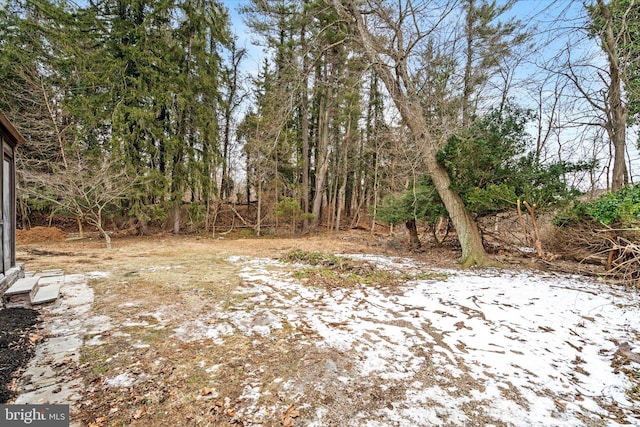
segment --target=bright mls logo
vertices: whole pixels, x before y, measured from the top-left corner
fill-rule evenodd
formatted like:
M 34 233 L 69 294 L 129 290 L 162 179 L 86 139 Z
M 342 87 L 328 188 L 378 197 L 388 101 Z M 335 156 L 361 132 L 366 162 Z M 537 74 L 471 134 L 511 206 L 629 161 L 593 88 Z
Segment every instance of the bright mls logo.
M 2 404 L 0 407 L 0 426 L 7 427 L 21 426 L 48 427 L 69 427 L 69 405 L 12 405 Z

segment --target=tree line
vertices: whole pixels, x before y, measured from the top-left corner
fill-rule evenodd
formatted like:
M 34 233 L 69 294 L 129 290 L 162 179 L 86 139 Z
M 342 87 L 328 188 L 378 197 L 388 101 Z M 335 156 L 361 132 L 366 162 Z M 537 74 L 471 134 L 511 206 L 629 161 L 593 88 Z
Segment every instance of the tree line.
M 288 226 L 293 232 L 375 225 L 375 220 L 408 225 L 448 215 L 456 229 L 465 264 L 482 264 L 486 259 L 476 219 L 484 215 L 515 208 L 521 200 L 542 207 L 603 184 L 614 190 L 631 181 L 627 142 L 638 119 L 638 3 L 634 0 L 599 0 L 578 10 L 578 18 L 560 18 L 551 26 L 539 27 L 519 16 L 518 3 L 483 0 L 429 1 L 248 0 L 240 9 L 248 28 L 267 53 L 254 76 L 243 72 L 248 52 L 239 46 L 225 5 L 215 0 L 91 0 L 83 4 L 49 0 L 23 0 L 4 3 L 0 15 L 0 107 L 29 139 L 19 154 L 19 208 L 24 223 L 32 212 L 57 212 L 103 229 L 108 219 L 117 218 L 145 232 L 149 224 L 160 223 L 178 233 L 188 224 L 210 233 L 223 206 L 229 203 L 238 218 L 260 234 L 265 226 Z M 573 35 L 551 55 L 560 32 Z M 233 205 L 247 204 L 241 215 Z

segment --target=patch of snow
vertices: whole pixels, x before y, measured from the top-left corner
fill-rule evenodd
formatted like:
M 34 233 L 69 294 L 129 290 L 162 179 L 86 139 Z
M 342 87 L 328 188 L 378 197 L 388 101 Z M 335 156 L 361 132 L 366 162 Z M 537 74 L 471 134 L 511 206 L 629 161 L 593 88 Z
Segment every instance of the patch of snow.
M 120 304 L 120 307 L 126 307 L 128 308 L 133 307 L 137 307 L 141 304 L 137 301 L 131 301 L 127 302 Z
M 206 372 L 210 373 L 214 373 L 218 371 L 223 365 L 221 364 L 217 364 L 205 369 Z
M 383 255 L 367 254 L 345 254 L 337 254 L 337 256 L 358 260 L 372 262 L 378 267 L 403 267 L 407 268 L 415 266 L 415 260 L 408 258 L 387 256 Z
M 132 347 L 137 349 L 141 349 L 150 348 L 150 345 L 144 343 L 139 342 L 132 344 Z
M 243 334 L 247 336 L 251 336 L 255 334 L 262 336 L 269 336 L 272 329 L 282 329 L 282 323 L 277 315 L 266 309 L 262 309 L 256 308 L 253 312 L 237 311 L 227 313 L 220 318 L 226 318 Z
M 156 266 L 144 268 L 140 269 L 140 271 L 149 271 L 153 272 L 160 271 L 165 271 L 175 269 L 182 269 L 186 267 L 180 265 L 176 265 L 174 266 Z
M 142 321 L 136 321 L 128 320 L 122 323 L 123 328 L 124 327 L 139 327 L 148 326 L 149 324 L 148 322 L 144 320 Z
M 88 318 L 85 322 L 87 326 L 87 334 L 100 334 L 107 331 L 114 329 L 110 317 L 105 315 L 97 315 Z
M 235 264 L 240 262 L 244 262 L 248 260 L 250 260 L 250 258 L 245 256 L 230 256 L 225 260 L 228 262 L 232 264 Z
M 91 271 L 93 272 L 89 272 L 85 273 L 85 276 L 90 279 L 101 279 L 110 277 L 110 272 L 98 271 Z
M 128 387 L 132 386 L 135 382 L 135 378 L 134 378 L 127 372 L 125 372 L 116 376 L 112 378 L 106 378 L 104 382 L 108 387 Z
M 87 278 L 86 274 L 66 274 L 64 278 L 65 283 L 68 284 L 81 284 L 86 282 Z
M 536 249 L 531 247 L 521 247 L 519 248 L 518 248 L 521 252 L 526 253 L 536 253 Z
M 159 322 L 157 323 L 163 324 L 169 321 L 169 316 L 164 312 L 166 311 L 162 308 L 152 313 L 148 314 Z
M 413 280 L 403 287 L 388 289 L 361 286 L 354 289 L 331 291 L 309 287 L 297 280 L 277 261 L 266 259 L 249 259 L 238 257 L 248 306 L 225 314 L 230 323 L 245 335 L 267 335 L 287 321 L 294 328 L 310 328 L 318 335 L 313 344 L 349 355 L 356 368 L 350 373 L 356 382 L 377 380 L 381 384 L 402 386 L 406 391 L 392 407 L 379 409 L 374 421 L 359 413 L 353 418 L 363 425 L 437 425 L 470 423 L 464 408 L 473 406 L 489 419 L 515 426 L 546 425 L 584 426 L 585 420 L 616 426 L 615 416 L 609 412 L 611 403 L 625 414 L 629 423 L 637 423 L 629 409 L 632 403 L 624 393 L 632 386 L 624 374 L 616 371 L 611 364 L 616 342 L 629 342 L 636 347 L 640 325 L 640 297 L 635 293 L 620 290 L 576 276 L 552 274 L 543 275 L 491 269 L 474 271 L 427 270 L 448 275 L 446 279 Z M 388 270 L 423 272 L 427 268 L 414 260 L 368 255 L 348 255 Z M 459 382 L 465 385 L 465 393 L 454 385 Z M 428 385 L 420 378 L 431 378 Z M 256 302 L 268 301 L 268 307 Z
M 102 338 L 101 335 L 95 335 L 90 339 L 85 341 L 84 344 L 84 345 L 89 346 L 95 346 L 102 345 L 104 342 L 100 339 Z
M 187 342 L 191 342 L 206 339 L 211 339 L 216 343 L 221 343 L 220 339 L 225 336 L 232 335 L 235 331 L 232 326 L 224 322 L 217 322 L 212 324 L 201 319 L 196 319 L 185 322 L 173 330 L 180 340 Z

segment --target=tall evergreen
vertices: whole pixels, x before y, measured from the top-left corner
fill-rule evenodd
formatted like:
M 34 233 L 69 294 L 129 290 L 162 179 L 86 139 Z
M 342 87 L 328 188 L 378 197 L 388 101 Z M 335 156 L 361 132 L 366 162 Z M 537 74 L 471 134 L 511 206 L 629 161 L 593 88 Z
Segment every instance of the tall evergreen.
M 58 6 L 54 1 L 40 0 L 3 8 L 1 20 L 13 23 L 7 26 L 6 43 L 2 44 L 3 93 L 21 93 L 20 88 L 33 87 L 33 105 L 49 102 L 50 118 L 41 106 L 40 117 L 64 161 L 71 155 L 100 157 L 140 178 L 141 184 L 124 200 L 122 208 L 143 225 L 149 220 L 173 211 L 175 232 L 179 231 L 181 202 L 188 195 L 193 202 L 206 202 L 214 193 L 212 189 L 219 163 L 219 135 L 217 119 L 221 108 L 220 87 L 223 60 L 221 53 L 229 45 L 228 16 L 223 6 L 215 0 L 111 0 L 90 3 L 83 7 Z M 20 104 L 7 98 L 7 107 Z

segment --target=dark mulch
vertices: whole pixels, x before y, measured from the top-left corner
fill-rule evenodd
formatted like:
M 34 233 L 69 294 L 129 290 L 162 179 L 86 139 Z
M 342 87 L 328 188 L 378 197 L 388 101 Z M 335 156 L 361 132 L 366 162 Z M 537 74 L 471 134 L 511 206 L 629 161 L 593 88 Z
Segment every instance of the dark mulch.
M 0 403 L 5 403 L 14 396 L 14 391 L 12 391 L 10 386 L 16 372 L 25 366 L 33 355 L 35 346 L 36 337 L 34 333 L 39 323 L 39 312 L 35 310 L 22 308 L 0 309 Z

